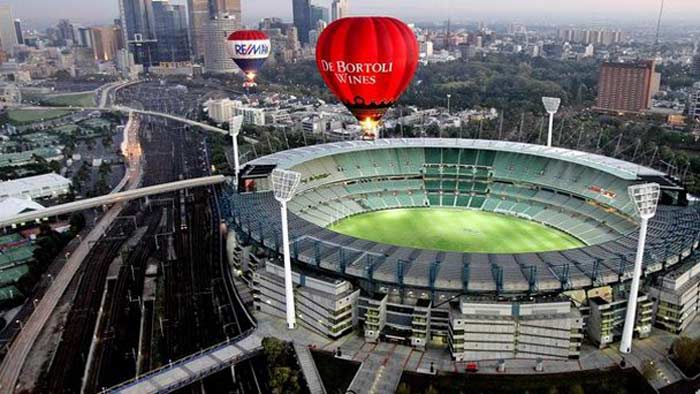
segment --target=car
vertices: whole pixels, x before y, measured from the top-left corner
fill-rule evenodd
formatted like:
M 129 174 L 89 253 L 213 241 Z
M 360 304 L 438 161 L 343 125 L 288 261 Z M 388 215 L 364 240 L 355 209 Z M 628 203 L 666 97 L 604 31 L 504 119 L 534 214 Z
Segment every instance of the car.
M 474 362 L 470 362 L 465 365 L 465 371 L 468 372 L 472 372 L 472 373 L 480 371 L 479 370 L 479 368 L 478 363 Z

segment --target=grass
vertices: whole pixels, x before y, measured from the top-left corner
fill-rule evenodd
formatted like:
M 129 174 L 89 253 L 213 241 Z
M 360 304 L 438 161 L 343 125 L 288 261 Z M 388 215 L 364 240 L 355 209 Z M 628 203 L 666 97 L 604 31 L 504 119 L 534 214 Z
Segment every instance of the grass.
M 412 208 L 378 211 L 357 215 L 344 219 L 329 227 L 331 230 L 357 238 L 401 246 L 446 251 L 481 253 L 527 253 L 569 249 L 584 246 L 583 242 L 563 232 L 532 221 L 495 213 L 471 210 L 443 208 Z
M 43 120 L 49 120 L 62 117 L 72 112 L 73 111 L 67 110 L 20 110 L 8 110 L 8 117 L 10 121 L 15 124 L 24 124 L 31 123 Z
M 66 94 L 58 96 L 47 96 L 41 99 L 41 100 L 44 105 L 55 106 L 67 106 L 90 107 L 95 107 L 95 93 L 78 93 L 76 94 Z

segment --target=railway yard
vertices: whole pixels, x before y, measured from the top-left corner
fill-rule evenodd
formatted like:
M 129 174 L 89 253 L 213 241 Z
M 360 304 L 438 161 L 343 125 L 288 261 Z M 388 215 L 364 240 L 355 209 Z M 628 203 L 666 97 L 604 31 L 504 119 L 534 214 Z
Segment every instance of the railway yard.
M 222 230 L 216 186 L 167 193 L 127 203 L 113 223 L 93 245 L 32 349 L 20 375 L 18 389 L 33 392 L 97 392 L 240 334 L 253 327 L 253 321 L 239 301 L 225 260 L 224 245 L 225 234 Z M 143 116 L 140 120 L 140 143 L 143 171 L 141 187 L 210 175 L 211 167 L 205 134 L 172 120 Z M 251 393 L 265 392 L 267 378 L 259 376 L 262 362 L 259 356 L 179 390 L 183 393 L 226 389 L 230 392 Z M 116 101 L 149 102 L 148 110 L 167 112 L 193 107 L 188 95 L 160 100 L 137 100 L 155 94 L 142 87 L 120 91 Z

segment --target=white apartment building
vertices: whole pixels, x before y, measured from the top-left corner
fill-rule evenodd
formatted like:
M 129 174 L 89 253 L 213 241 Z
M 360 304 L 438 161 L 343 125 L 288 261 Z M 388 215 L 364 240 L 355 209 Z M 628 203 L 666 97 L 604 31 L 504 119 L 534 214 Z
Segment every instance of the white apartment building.
M 236 108 L 242 107 L 242 102 L 239 100 L 232 100 L 227 98 L 225 99 L 216 100 L 212 100 L 207 104 L 208 115 L 210 119 L 218 123 L 226 123 L 230 121 L 236 114 Z
M 235 110 L 235 115 L 243 115 L 243 125 L 249 125 L 262 126 L 266 125 L 265 110 L 261 108 L 245 107 L 236 107 Z
M 700 258 L 693 257 L 657 279 L 656 284 L 650 287 L 648 294 L 654 305 L 654 325 L 674 334 L 680 334 L 696 316 L 700 307 Z

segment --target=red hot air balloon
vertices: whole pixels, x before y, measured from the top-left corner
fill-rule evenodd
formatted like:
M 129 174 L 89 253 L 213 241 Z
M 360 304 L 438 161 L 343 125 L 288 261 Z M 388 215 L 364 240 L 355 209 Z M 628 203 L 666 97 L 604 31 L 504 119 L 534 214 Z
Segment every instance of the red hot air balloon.
M 376 126 L 389 107 L 393 105 L 408 87 L 415 73 L 418 63 L 419 49 L 415 34 L 406 24 L 394 18 L 388 17 L 349 17 L 337 20 L 324 29 L 318 40 L 316 51 L 317 66 L 327 86 L 352 113 L 359 120 L 365 134 L 365 138 L 372 139 L 376 137 Z
M 255 30 L 240 30 L 230 34 L 227 40 L 227 46 L 230 54 L 233 60 L 241 69 L 245 74 L 247 79 L 243 87 L 250 87 L 255 86 L 255 78 L 259 69 L 271 53 L 271 43 L 269 38 L 264 32 Z

